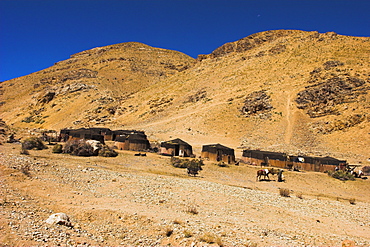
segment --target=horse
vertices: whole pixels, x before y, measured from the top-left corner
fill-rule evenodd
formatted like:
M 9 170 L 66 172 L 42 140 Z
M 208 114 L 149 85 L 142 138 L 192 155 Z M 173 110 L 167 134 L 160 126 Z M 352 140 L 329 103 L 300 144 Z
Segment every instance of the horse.
M 271 169 L 262 169 L 257 171 L 256 181 L 260 181 L 262 176 L 264 176 L 264 180 L 266 180 L 266 176 L 268 180 L 270 180 L 269 175 L 270 174 L 274 175 L 276 173 L 274 169 L 273 168 Z

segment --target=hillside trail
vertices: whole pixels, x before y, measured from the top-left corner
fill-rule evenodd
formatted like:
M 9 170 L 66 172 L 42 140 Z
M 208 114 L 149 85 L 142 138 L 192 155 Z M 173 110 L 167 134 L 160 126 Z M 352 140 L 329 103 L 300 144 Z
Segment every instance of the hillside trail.
M 285 133 L 285 139 L 284 137 L 285 144 L 290 144 L 292 138 L 294 125 L 296 119 L 295 118 L 295 110 L 292 110 L 291 107 L 291 97 L 292 97 L 290 93 L 288 93 L 286 99 L 287 97 L 286 108 L 286 121 L 287 123 Z

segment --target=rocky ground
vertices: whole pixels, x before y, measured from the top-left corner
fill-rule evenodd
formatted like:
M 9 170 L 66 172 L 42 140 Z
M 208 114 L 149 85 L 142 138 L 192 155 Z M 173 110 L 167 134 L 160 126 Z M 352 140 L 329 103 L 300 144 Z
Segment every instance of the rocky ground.
M 329 177 L 322 173 L 285 171 L 286 182 L 279 184 L 273 176 L 271 181 L 256 182 L 255 175 L 258 168 L 246 165 L 223 167 L 207 162 L 199 177 L 189 177 L 183 169 L 175 168 L 169 165 L 169 158 L 152 154 L 145 156 L 134 156 L 134 152 L 122 151 L 117 158 L 87 157 L 78 157 L 62 154 L 52 154 L 50 149 L 38 151 L 30 151 L 30 155 L 20 155 L 20 144 L 6 144 L 1 146 L 0 159 L 0 207 L 0 246 L 53 246 L 57 245 L 132 246 L 157 246 L 161 245 L 182 246 L 302 246 L 310 245 L 339 246 L 347 239 L 357 246 L 370 246 L 370 180 L 360 180 L 343 182 Z M 72 227 L 61 225 L 51 225 L 45 222 L 52 213 L 64 212 L 69 216 Z M 290 197 L 284 197 L 278 193 L 281 188 L 289 189 Z

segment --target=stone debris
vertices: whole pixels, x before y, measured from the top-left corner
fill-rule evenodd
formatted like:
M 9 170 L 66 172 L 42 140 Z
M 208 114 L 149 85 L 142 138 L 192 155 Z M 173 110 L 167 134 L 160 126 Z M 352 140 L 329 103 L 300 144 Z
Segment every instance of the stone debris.
M 274 108 L 271 104 L 271 100 L 269 95 L 267 95 L 265 91 L 257 91 L 251 93 L 247 96 L 241 111 L 244 115 L 248 117 L 252 116 L 259 115 L 260 118 L 267 118 L 271 117 L 270 111 Z

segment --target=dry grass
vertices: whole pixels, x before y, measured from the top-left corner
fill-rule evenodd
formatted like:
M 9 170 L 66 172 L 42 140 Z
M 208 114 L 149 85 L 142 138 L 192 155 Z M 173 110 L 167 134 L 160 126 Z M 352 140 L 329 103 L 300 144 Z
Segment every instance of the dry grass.
M 296 192 L 296 197 L 300 199 L 303 199 L 303 193 L 301 192 Z
M 290 197 L 290 190 L 285 188 L 280 188 L 279 191 L 280 196 L 285 197 Z
M 189 213 L 190 214 L 197 215 L 199 212 L 196 206 L 194 205 L 190 205 L 186 208 L 185 212 Z
M 183 234 L 184 232 L 184 237 L 187 238 L 189 238 L 193 236 L 193 233 L 192 232 L 188 230 L 184 230 Z
M 22 173 L 28 177 L 31 177 L 30 169 L 31 170 L 30 164 L 25 163 L 27 164 L 22 164 L 20 168 L 19 169 Z
M 219 246 L 223 246 L 222 239 L 211 233 L 207 232 L 205 233 L 204 233 L 200 236 L 199 237 L 199 241 L 208 243 L 209 244 L 214 244 L 214 243 L 218 245 Z
M 182 225 L 184 224 L 184 222 L 180 220 L 176 219 L 173 221 L 173 224 Z

